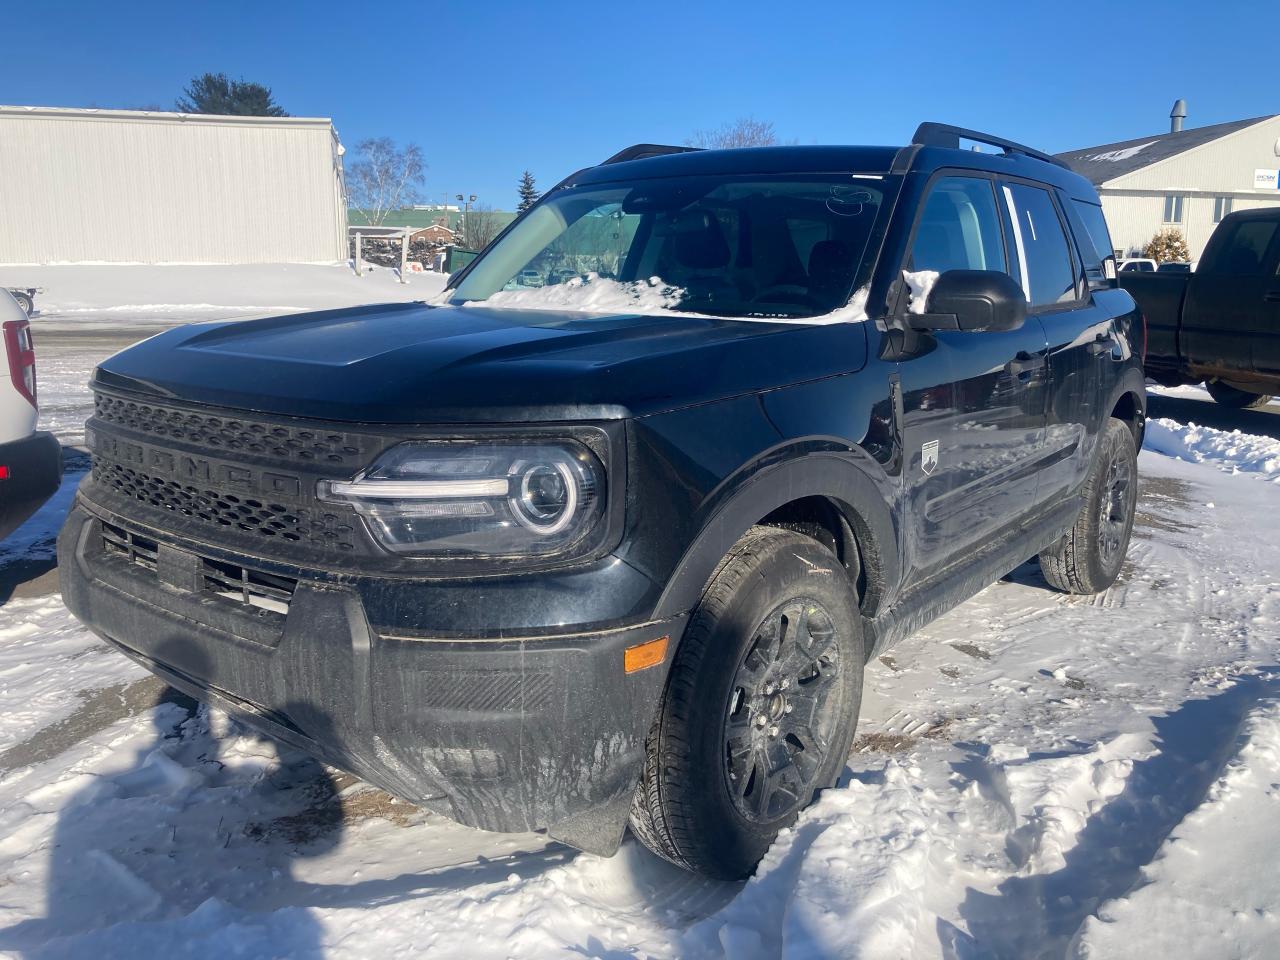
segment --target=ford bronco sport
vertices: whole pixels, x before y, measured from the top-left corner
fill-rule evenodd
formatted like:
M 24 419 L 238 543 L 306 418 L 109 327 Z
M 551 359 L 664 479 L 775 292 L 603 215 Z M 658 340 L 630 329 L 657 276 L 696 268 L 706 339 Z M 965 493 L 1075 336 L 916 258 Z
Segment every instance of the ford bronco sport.
M 868 660 L 1037 554 L 1047 582 L 1063 591 L 1099 592 L 1117 578 L 1131 532 L 1144 413 L 1141 322 L 1129 295 L 1116 287 L 1109 235 L 1093 187 L 1052 159 L 1012 141 L 926 123 L 907 147 L 794 147 L 709 151 L 641 145 L 567 178 L 498 237 L 432 304 L 384 305 L 172 329 L 108 359 L 94 372 L 95 412 L 86 429 L 94 460 L 58 544 L 66 605 L 103 638 L 180 689 L 222 706 L 254 727 L 465 824 L 496 831 L 539 830 L 582 849 L 612 854 L 628 827 L 661 857 L 714 877 L 747 876 L 778 832 L 845 768 Z M 582 275 L 537 287 L 511 283 L 530 269 L 548 277 L 568 264 Z M 960 150 L 962 137 L 998 150 Z

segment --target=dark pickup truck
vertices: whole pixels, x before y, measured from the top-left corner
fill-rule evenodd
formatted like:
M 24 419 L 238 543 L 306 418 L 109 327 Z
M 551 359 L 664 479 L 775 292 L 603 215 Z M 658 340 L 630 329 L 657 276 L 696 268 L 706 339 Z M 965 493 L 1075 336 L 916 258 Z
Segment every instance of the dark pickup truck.
M 745 877 L 781 830 L 846 768 L 868 660 L 1037 554 L 1050 585 L 1080 594 L 1106 589 L 1121 571 L 1133 521 L 1145 405 L 1140 317 L 1110 276 L 1111 244 L 1094 187 L 1050 157 L 1001 139 L 926 123 L 907 147 L 790 147 L 713 151 L 640 145 L 568 178 L 519 218 L 429 304 L 394 304 L 172 329 L 106 360 L 94 373 L 95 409 L 86 434 L 94 461 L 58 542 L 65 604 L 106 640 L 171 683 L 404 798 L 491 831 L 540 830 L 583 849 L 612 854 L 628 826 L 661 857 L 716 877 Z M 1000 153 L 960 150 L 961 136 L 999 147 Z
M 1148 347 L 1145 365 L 1147 376 L 1166 386 L 1203 382 L 1216 402 L 1240 409 L 1265 405 L 1280 389 L 1280 208 L 1236 212 L 1224 218 L 1212 235 L 1196 270 L 1191 273 L 1120 273 L 1120 285 L 1132 294 L 1147 321 Z

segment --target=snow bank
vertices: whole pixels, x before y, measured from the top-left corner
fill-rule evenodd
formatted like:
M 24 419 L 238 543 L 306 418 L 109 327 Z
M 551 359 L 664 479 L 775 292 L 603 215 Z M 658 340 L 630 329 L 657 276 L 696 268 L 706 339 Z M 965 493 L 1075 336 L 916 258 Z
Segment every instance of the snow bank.
M 128 320 L 218 319 L 230 316 L 310 310 L 372 303 L 423 299 L 438 292 L 449 278 L 440 274 L 410 274 L 401 285 L 394 270 L 373 266 L 361 277 L 344 264 L 151 265 L 78 265 L 0 266 L 0 286 L 35 286 L 43 289 L 36 297 L 37 324 L 62 317 L 78 323 Z
M 1238 429 L 1229 432 L 1190 423 L 1186 424 L 1167 418 L 1148 420 L 1144 446 L 1169 456 L 1194 462 L 1209 462 L 1230 473 L 1258 473 L 1271 480 L 1280 479 L 1280 440 L 1242 433 Z

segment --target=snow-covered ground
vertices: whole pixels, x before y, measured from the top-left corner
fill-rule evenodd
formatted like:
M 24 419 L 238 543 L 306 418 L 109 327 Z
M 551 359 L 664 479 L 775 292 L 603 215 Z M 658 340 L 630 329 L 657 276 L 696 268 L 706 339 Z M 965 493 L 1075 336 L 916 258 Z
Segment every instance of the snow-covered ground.
M 360 277 L 346 264 L 184 265 L 68 265 L 0 266 L 0 287 L 37 287 L 35 330 L 84 330 L 99 327 L 170 325 L 180 322 L 281 313 L 370 303 L 426 299 L 440 292 L 448 276 L 434 273 L 407 274 L 400 284 L 398 270 L 366 265 Z
M 1026 565 L 871 664 L 858 742 L 842 781 L 785 833 L 746 885 L 701 881 L 659 861 L 631 839 L 612 860 L 581 854 L 535 835 L 499 836 L 458 827 L 245 731 L 216 710 L 195 709 L 79 627 L 53 592 L 4 590 L 5 572 L 50 562 L 52 539 L 83 461 L 73 461 L 63 493 L 0 550 L 0 954 L 30 957 L 547 957 L 813 958 L 1270 957 L 1280 935 L 1280 626 L 1279 440 L 1166 419 L 1155 423 L 1143 455 L 1140 513 L 1122 582 L 1097 598 L 1073 598 L 1049 592 L 1034 565 Z M 93 350 L 63 351 L 64 369 L 40 368 L 46 409 L 62 410 L 66 437 L 73 440 Z

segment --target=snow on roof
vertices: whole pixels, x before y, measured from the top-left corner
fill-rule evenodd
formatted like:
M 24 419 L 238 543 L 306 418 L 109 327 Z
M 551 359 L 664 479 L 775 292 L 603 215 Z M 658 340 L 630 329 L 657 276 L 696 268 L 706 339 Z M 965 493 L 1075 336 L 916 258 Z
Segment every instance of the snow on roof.
M 1066 161 L 1072 170 L 1099 185 L 1253 125 L 1273 119 L 1280 114 L 1228 122 L 1085 148 L 1058 154 L 1058 158 Z

